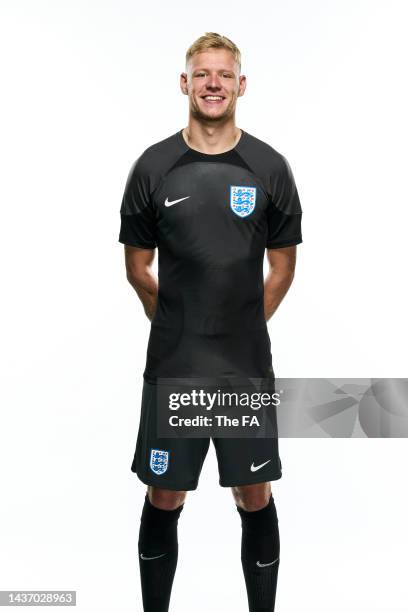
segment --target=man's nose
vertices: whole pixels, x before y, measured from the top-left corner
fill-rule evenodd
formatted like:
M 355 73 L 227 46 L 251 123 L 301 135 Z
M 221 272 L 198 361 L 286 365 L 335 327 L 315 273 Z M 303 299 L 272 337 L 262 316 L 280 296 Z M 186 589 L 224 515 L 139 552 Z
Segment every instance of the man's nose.
M 208 79 L 206 83 L 206 87 L 210 89 L 220 89 L 221 87 L 221 83 L 219 78 L 218 75 L 211 75 L 213 76 L 209 76 Z

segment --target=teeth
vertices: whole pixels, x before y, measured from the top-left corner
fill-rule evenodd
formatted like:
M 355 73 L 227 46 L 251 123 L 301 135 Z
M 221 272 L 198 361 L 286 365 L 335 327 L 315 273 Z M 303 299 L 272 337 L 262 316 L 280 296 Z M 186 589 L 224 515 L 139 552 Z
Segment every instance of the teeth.
M 205 99 L 210 100 L 220 100 L 223 98 L 220 96 L 205 96 Z

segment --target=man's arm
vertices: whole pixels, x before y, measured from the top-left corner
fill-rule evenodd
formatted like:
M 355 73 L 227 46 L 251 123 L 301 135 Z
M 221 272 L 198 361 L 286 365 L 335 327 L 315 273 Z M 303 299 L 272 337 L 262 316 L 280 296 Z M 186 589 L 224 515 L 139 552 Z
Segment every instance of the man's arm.
M 273 249 L 267 249 L 267 256 L 269 264 L 269 270 L 265 279 L 264 286 L 264 309 L 266 322 L 270 319 L 283 299 L 293 281 L 296 262 L 296 245 Z
M 158 293 L 158 281 L 152 270 L 152 266 L 155 252 L 154 249 L 144 249 L 128 245 L 125 245 L 125 261 L 127 278 L 130 284 L 132 285 L 141 301 L 145 312 L 151 322 L 156 309 Z

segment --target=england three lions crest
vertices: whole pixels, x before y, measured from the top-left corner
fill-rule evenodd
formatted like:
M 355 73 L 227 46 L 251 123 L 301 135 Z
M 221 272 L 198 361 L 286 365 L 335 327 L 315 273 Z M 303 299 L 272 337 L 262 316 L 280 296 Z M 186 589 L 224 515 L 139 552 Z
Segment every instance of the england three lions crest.
M 230 186 L 230 207 L 235 214 L 241 218 L 246 217 L 254 211 L 256 204 L 256 187 L 238 186 Z
M 151 449 L 150 462 L 150 467 L 154 474 L 158 475 L 162 475 L 167 471 L 169 463 L 169 452 L 164 450 Z

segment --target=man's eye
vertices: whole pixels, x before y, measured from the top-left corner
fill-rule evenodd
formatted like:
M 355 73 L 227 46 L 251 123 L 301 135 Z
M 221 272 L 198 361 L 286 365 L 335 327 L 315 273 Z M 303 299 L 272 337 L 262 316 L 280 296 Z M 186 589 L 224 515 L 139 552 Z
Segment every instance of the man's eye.
M 200 77 L 205 76 L 205 73 L 201 72 L 202 73 L 196 73 L 195 77 Z M 223 76 L 228 78 L 232 78 L 233 75 L 226 73 L 224 73 Z

